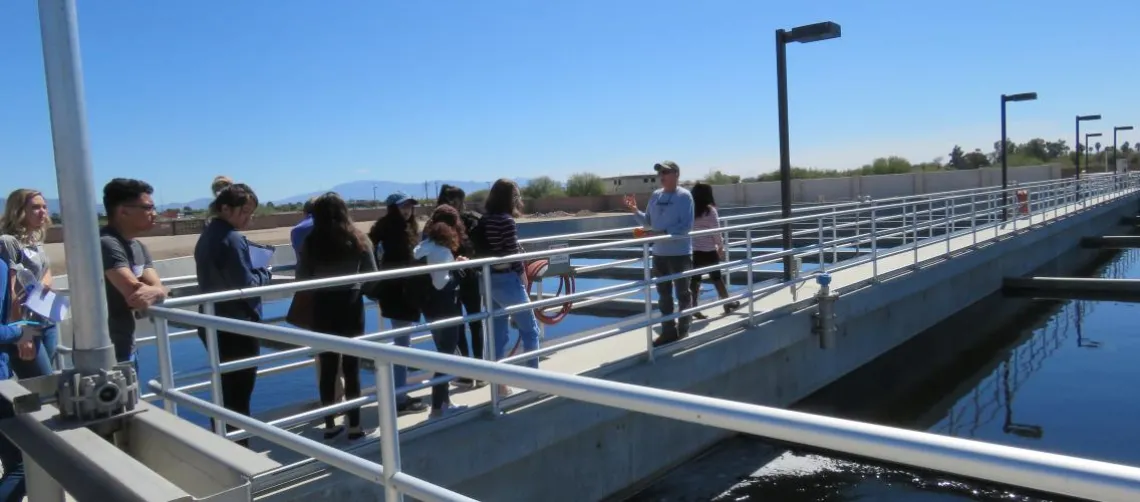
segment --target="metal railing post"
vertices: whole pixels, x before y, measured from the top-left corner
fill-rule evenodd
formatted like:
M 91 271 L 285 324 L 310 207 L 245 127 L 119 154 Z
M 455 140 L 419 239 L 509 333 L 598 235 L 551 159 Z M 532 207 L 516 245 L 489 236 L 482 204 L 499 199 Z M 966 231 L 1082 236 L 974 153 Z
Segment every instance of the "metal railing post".
M 484 344 L 487 361 L 498 361 L 503 355 L 497 353 L 494 332 L 495 321 L 493 316 L 494 308 L 494 302 L 492 297 L 491 276 L 492 271 L 490 265 L 482 265 L 482 287 L 485 312 L 489 314 L 486 320 L 484 333 L 485 337 Z M 490 392 L 490 412 L 494 418 L 501 414 L 500 399 L 498 384 L 494 382 L 489 382 Z
M 838 239 L 836 208 L 833 207 L 831 221 L 832 219 L 832 264 L 838 263 L 838 252 L 837 245 L 833 243 L 839 240 Z
M 651 273 L 651 258 L 648 243 L 643 243 L 642 248 L 643 276 L 643 280 L 645 288 L 644 296 L 645 304 L 645 313 L 647 322 L 652 319 L 652 292 L 653 286 L 651 283 L 652 278 Z M 655 361 L 655 357 L 653 343 L 653 324 L 649 323 L 645 328 L 646 340 L 646 347 L 647 359 L 651 362 Z
M 165 318 L 153 317 L 151 318 L 155 328 L 159 376 L 159 380 L 164 389 L 174 389 L 174 381 L 172 363 L 172 357 L 169 336 L 169 323 Z M 175 402 L 168 399 L 163 399 L 163 408 L 169 413 L 177 415 L 177 406 Z
M 977 219 L 976 202 L 976 194 L 971 194 L 970 208 L 970 212 L 971 216 L 970 220 L 971 224 L 972 246 L 976 248 L 977 244 L 977 236 L 976 223 Z
M 878 268 L 877 241 L 877 222 L 876 209 L 872 206 L 871 213 L 871 237 L 872 269 L 873 275 L 872 282 L 878 282 L 877 276 Z
M 747 298 L 748 304 L 748 325 L 751 326 L 755 315 L 754 280 L 754 265 L 752 243 L 752 228 L 746 229 L 746 241 L 747 277 L 746 282 L 748 290 Z
M 948 257 L 951 253 L 951 244 L 952 226 L 954 218 L 953 214 L 954 212 L 954 208 L 953 199 L 951 199 L 946 201 L 944 211 L 945 227 L 946 253 Z
M 912 207 L 914 212 L 912 218 L 912 249 L 913 265 L 917 265 L 919 260 L 918 253 L 918 234 L 919 230 L 918 213 L 918 204 L 916 203 L 912 205 Z
M 216 406 L 224 406 L 223 395 L 223 390 L 221 381 L 220 360 L 218 348 L 218 339 L 217 330 L 210 327 L 204 328 L 210 369 L 211 381 L 211 400 Z M 213 424 L 215 433 L 221 436 L 225 436 L 225 425 L 222 420 L 214 419 Z M 203 306 L 203 315 L 215 316 L 215 306 L 214 302 L 206 302 Z
M 827 269 L 824 245 L 824 227 L 823 218 L 821 215 L 817 220 L 817 239 L 819 267 L 820 271 L 826 271 Z
M 393 366 L 391 362 L 375 358 L 374 364 L 381 446 L 381 460 L 385 489 L 385 502 L 403 502 L 403 496 L 396 487 L 393 480 L 394 476 L 401 471 L 400 458 L 399 431 L 397 421 L 397 409 L 394 383 Z
M 544 297 L 544 290 L 543 288 L 544 278 L 542 277 L 537 278 L 536 290 L 537 298 L 540 300 L 546 299 Z M 539 329 L 539 337 L 541 341 L 545 339 L 546 324 L 541 322 L 538 323 Z M 543 312 L 545 309 L 540 308 L 535 313 L 536 315 Z

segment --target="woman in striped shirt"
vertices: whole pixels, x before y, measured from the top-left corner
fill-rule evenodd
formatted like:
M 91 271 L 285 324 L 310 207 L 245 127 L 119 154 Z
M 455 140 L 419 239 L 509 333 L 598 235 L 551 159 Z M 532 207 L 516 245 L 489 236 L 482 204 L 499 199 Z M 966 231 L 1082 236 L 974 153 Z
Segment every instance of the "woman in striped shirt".
M 517 236 L 517 226 L 514 218 L 521 214 L 522 202 L 519 187 L 512 180 L 500 179 L 493 184 L 485 204 L 485 213 L 479 222 L 484 228 L 486 243 L 492 256 L 507 256 L 522 252 Z M 517 261 L 491 267 L 491 298 L 494 309 L 501 309 L 530 301 L 523 276 L 524 268 L 522 261 Z M 531 309 L 511 314 L 517 328 L 524 352 L 536 351 L 539 346 L 539 330 L 536 317 Z M 497 359 L 505 358 L 509 339 L 507 316 L 496 316 L 493 321 L 494 353 Z M 500 396 L 510 395 L 511 391 L 506 385 L 499 385 Z M 528 366 L 538 368 L 537 358 L 525 361 Z
M 719 218 L 714 199 L 711 184 L 697 183 L 691 190 L 694 203 L 694 232 L 719 228 Z M 716 233 L 692 238 L 694 268 L 702 268 L 718 264 L 726 259 L 726 251 L 722 233 Z M 720 299 L 726 299 L 729 295 L 720 270 L 716 270 L 708 273 Z M 698 305 L 702 275 L 694 275 L 691 279 L 690 287 L 694 306 Z M 739 308 L 739 303 L 734 301 L 723 305 L 726 314 Z M 708 319 L 703 313 L 698 312 L 692 316 L 696 319 Z

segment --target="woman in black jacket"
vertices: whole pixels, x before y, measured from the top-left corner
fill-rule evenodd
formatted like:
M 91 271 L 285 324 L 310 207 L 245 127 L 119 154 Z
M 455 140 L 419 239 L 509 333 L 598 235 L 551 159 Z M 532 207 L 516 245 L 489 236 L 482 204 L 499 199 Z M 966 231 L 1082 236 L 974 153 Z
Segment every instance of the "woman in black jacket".
M 248 226 L 258 205 L 258 197 L 247 184 L 234 184 L 226 178 L 220 177 L 214 181 L 215 199 L 209 206 L 211 219 L 197 241 L 194 251 L 198 285 L 202 293 L 250 288 L 270 284 L 271 274 L 266 268 L 253 268 L 250 254 L 250 243 L 240 232 Z M 251 400 L 258 370 L 254 367 L 223 373 L 221 377 L 223 394 L 222 399 L 225 408 L 249 416 Z M 254 357 L 261 353 L 258 339 L 239 334 L 219 331 L 216 336 L 219 359 L 222 363 Z M 253 322 L 261 322 L 263 309 L 259 297 L 216 303 L 214 315 Z M 200 339 L 206 344 L 204 330 L 199 330 Z M 238 443 L 248 447 L 248 439 Z M 233 430 L 233 426 L 227 424 L 227 430 Z
M 301 280 L 323 277 L 336 277 L 377 271 L 372 245 L 364 234 L 355 228 L 344 200 L 336 194 L 330 192 L 316 198 L 312 205 L 312 231 L 304 241 L 297 268 L 296 279 Z M 365 329 L 364 310 L 361 295 L 362 284 L 323 288 L 314 297 L 313 309 L 321 315 L 314 316 L 313 331 L 349 337 L 363 336 Z M 322 406 L 331 406 L 335 399 L 335 389 L 339 370 L 343 369 L 345 399 L 351 400 L 361 396 L 359 358 L 334 352 L 322 352 L 318 356 L 320 362 L 319 393 Z M 349 440 L 361 439 L 365 435 L 360 423 L 360 408 L 355 408 L 346 413 Z M 333 439 L 345 429 L 336 425 L 334 416 L 325 416 L 324 439 Z
M 387 212 L 372 225 L 368 237 L 375 247 L 376 260 L 381 271 L 414 266 L 413 250 L 420 240 L 419 226 L 415 216 L 416 200 L 401 192 L 395 192 L 386 198 Z M 422 313 L 409 293 L 410 277 L 380 281 L 375 289 L 375 296 L 371 296 L 379 305 L 381 317 L 387 319 L 392 329 L 408 327 L 420 323 Z M 402 393 L 397 395 L 397 407 L 399 412 L 421 412 L 427 410 L 427 405 L 419 399 Z M 406 367 L 394 365 L 394 383 L 397 388 L 406 386 Z M 410 334 L 394 338 L 396 345 L 410 347 Z

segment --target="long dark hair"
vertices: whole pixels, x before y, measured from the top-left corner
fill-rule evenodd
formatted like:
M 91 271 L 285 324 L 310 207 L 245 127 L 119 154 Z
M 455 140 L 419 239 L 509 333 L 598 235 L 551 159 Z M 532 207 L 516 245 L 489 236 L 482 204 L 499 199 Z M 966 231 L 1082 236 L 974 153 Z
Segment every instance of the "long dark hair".
M 520 216 L 522 208 L 522 199 L 518 185 L 514 181 L 504 178 L 495 182 L 491 188 L 485 204 L 485 210 L 487 214 L 508 214 L 514 217 Z
M 337 193 L 329 192 L 312 200 L 312 230 L 304 243 L 302 256 L 315 262 L 324 262 L 348 258 L 370 250 L 368 239 L 355 227 L 345 202 Z
M 461 244 L 467 239 L 466 233 L 458 212 L 454 207 L 445 204 L 437 206 L 425 230 L 428 239 L 437 244 L 446 247 L 454 252 L 458 252 Z
M 691 194 L 693 198 L 694 206 L 694 216 L 699 217 L 707 215 L 710 211 L 710 207 L 715 207 L 716 205 L 714 198 L 712 186 L 705 183 L 696 183 L 691 190 Z
M 414 213 L 407 219 L 402 218 L 399 205 L 388 205 L 386 213 L 374 222 L 369 231 L 368 236 L 373 244 L 379 244 L 384 241 L 386 236 L 396 232 L 402 232 L 406 240 L 407 252 L 410 257 L 413 250 L 420 240 L 420 229 Z
M 213 216 L 220 216 L 223 207 L 229 207 L 235 209 L 243 208 L 251 202 L 256 206 L 260 203 L 257 196 L 249 185 L 242 183 L 234 183 L 230 178 L 223 176 L 217 176 L 212 183 L 211 188 L 214 193 L 215 197 L 209 206 L 209 213 Z
M 448 184 L 444 184 L 440 189 L 437 201 L 437 206 L 449 205 L 460 211 L 464 210 L 466 192 L 462 188 Z

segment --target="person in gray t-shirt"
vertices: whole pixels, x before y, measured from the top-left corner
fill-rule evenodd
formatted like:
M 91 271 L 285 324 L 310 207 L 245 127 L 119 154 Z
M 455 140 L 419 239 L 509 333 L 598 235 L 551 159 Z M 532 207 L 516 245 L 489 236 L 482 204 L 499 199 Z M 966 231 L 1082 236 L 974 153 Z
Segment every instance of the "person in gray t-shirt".
M 138 180 L 115 178 L 104 187 L 103 203 L 108 216 L 108 225 L 100 229 L 100 242 L 104 269 L 108 310 L 108 330 L 115 349 L 116 359 L 121 362 L 134 361 L 135 311 L 141 311 L 164 300 L 167 293 L 156 271 L 148 249 L 136 238 L 154 226 L 157 213 L 151 196 L 153 189 L 149 184 Z
M 24 296 L 30 287 L 40 285 L 50 289 L 52 282 L 49 257 L 43 248 L 43 241 L 47 230 L 51 225 L 50 212 L 46 200 L 40 192 L 30 189 L 17 189 L 9 194 L 6 201 L 4 213 L 0 220 L 0 258 L 11 270 L 17 271 L 16 295 Z M 23 318 L 33 318 L 43 324 L 44 328 L 35 349 L 44 353 L 44 357 L 31 360 L 12 358 L 12 368 L 20 378 L 28 378 L 51 373 L 59 340 L 58 327 L 32 312 L 23 309 L 15 314 Z

